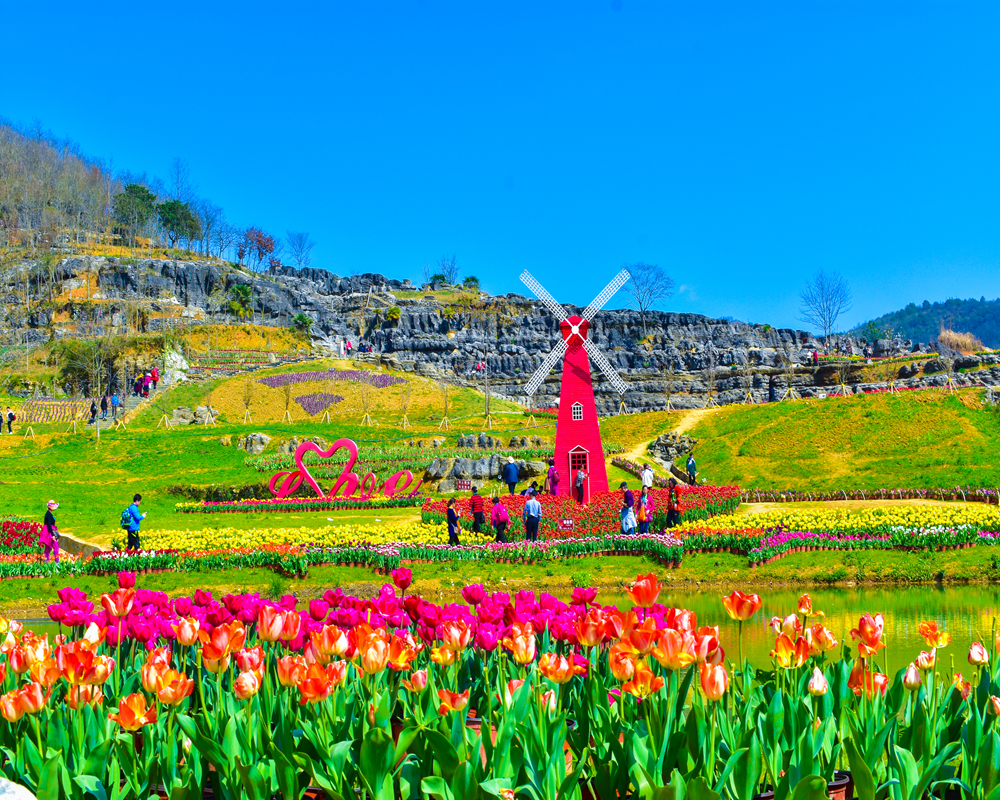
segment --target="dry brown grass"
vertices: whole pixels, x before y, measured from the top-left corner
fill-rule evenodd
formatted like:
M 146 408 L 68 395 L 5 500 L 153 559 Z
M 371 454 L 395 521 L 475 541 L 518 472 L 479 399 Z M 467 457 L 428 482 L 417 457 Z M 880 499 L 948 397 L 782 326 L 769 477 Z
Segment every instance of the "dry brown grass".
M 971 333 L 963 332 L 958 332 L 942 326 L 938 339 L 939 343 L 953 350 L 958 351 L 964 354 L 970 354 L 984 350 L 984 346 L 982 342 Z

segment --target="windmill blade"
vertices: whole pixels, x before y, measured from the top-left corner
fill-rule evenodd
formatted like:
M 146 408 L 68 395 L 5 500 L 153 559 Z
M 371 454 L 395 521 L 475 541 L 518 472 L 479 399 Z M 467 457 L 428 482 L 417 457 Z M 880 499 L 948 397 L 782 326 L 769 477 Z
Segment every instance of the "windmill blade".
M 561 322 L 569 317 L 568 313 L 527 270 L 524 270 L 520 276 L 521 280 L 536 296 L 557 318 Z
M 557 361 L 564 356 L 567 347 L 565 339 L 561 339 L 558 343 L 544 359 L 542 363 L 530 379 L 525 387 L 525 391 L 528 397 L 532 397 L 537 389 L 552 370 Z
M 627 270 L 622 269 L 603 290 L 590 304 L 583 312 L 582 318 L 589 321 L 593 319 L 593 315 L 602 309 L 605 305 L 631 277 Z
M 584 340 L 584 347 L 590 358 L 598 367 L 605 376 L 612 382 L 619 394 L 623 396 L 627 390 L 627 385 L 604 355 L 590 339 Z

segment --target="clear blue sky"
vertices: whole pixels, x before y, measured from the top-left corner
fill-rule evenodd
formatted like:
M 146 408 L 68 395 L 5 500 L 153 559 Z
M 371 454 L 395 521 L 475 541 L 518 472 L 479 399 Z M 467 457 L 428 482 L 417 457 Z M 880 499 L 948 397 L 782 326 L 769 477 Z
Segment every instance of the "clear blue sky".
M 36 121 L 122 168 L 162 175 L 175 154 L 187 160 L 200 193 L 226 208 L 228 219 L 283 235 L 286 229 L 309 231 L 317 241 L 314 264 L 336 272 L 373 271 L 417 280 L 423 264 L 455 252 L 460 266 L 492 292 L 524 291 L 516 276 L 526 267 L 561 300 L 585 305 L 624 262 L 660 263 L 682 288 L 664 307 L 795 327 L 800 286 L 819 267 L 844 273 L 855 291 L 851 324 L 915 301 L 1000 295 L 1000 236 L 997 37 L 1000 4 L 993 2 L 638 2 L 631 0 L 298 3 L 66 3 L 55 0 L 42 11 L 28 2 L 4 10 L 4 61 L 13 69 L 0 92 L 0 114 L 22 123 Z

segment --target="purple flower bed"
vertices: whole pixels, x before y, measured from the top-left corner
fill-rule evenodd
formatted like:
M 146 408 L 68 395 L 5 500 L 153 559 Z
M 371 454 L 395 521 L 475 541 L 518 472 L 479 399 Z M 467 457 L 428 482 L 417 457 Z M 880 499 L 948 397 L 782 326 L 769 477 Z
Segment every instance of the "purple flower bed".
M 307 382 L 327 381 L 364 383 L 368 383 L 374 387 L 379 389 L 406 383 L 404 379 L 392 376 L 360 370 L 331 370 L 327 371 L 289 373 L 283 373 L 262 378 L 257 381 L 271 388 L 278 388 L 286 385 Z
M 306 412 L 311 415 L 315 415 L 323 411 L 332 405 L 342 402 L 344 400 L 343 396 L 326 393 L 317 393 L 296 397 L 295 399 Z

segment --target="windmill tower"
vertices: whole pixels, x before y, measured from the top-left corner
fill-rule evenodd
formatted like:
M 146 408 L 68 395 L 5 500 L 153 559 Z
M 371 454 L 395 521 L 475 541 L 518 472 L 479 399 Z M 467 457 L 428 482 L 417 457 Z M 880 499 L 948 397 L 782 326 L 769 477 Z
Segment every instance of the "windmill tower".
M 560 478 L 560 485 L 572 493 L 575 475 L 581 467 L 588 474 L 584 486 L 584 502 L 589 503 L 592 496 L 608 490 L 608 481 L 592 385 L 590 358 L 623 397 L 628 386 L 587 336 L 591 319 L 632 276 L 622 269 L 584 311 L 582 316 L 568 315 L 564 308 L 525 270 L 519 278 L 560 321 L 562 339 L 545 358 L 524 389 L 530 401 L 535 392 L 559 360 L 565 356 L 562 374 L 555 448 L 555 465 Z

